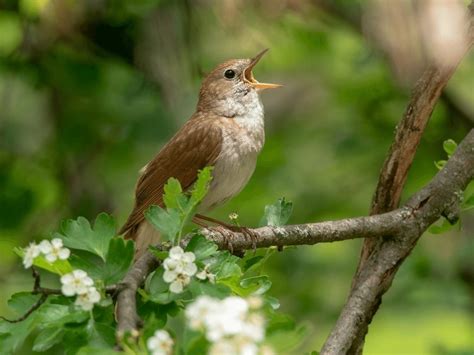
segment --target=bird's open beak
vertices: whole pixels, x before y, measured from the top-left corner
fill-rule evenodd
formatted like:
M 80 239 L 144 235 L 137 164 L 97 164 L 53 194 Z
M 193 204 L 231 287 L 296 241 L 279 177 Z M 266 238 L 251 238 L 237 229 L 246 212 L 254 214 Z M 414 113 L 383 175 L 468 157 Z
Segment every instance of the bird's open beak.
M 252 58 L 250 64 L 245 68 L 243 77 L 244 81 L 251 85 L 252 86 L 257 89 L 265 89 L 278 88 L 283 86 L 279 84 L 263 83 L 258 82 L 253 76 L 252 70 L 254 67 L 268 50 L 269 49 L 265 49 L 256 56 Z

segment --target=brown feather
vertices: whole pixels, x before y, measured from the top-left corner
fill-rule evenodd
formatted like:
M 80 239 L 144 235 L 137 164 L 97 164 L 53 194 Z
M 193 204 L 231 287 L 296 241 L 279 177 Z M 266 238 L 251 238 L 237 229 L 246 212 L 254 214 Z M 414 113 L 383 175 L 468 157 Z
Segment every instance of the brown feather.
M 163 189 L 169 178 L 173 177 L 179 180 L 184 191 L 189 189 L 197 179 L 197 171 L 208 166 L 213 166 L 221 151 L 222 135 L 218 116 L 197 112 L 191 118 L 161 150 L 158 154 L 145 168 L 137 183 L 134 208 L 127 221 L 118 234 L 126 233 L 125 237 L 134 239 L 141 222 L 145 220 L 144 213 L 151 205 L 158 205 L 163 207 Z

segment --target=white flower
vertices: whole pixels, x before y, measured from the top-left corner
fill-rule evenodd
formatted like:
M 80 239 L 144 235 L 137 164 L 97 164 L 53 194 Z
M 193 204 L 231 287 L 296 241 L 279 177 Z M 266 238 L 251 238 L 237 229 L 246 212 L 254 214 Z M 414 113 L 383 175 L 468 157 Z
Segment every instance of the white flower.
M 199 280 L 204 280 L 208 279 L 211 283 L 215 283 L 216 275 L 210 272 L 209 271 L 209 264 L 207 264 L 203 270 L 196 274 L 196 278 L 201 279 Z
M 188 306 L 185 311 L 185 314 L 189 321 L 191 328 L 197 330 L 205 325 L 205 320 L 212 316 L 213 313 L 218 311 L 220 301 L 215 299 L 204 295 L 197 298 L 195 302 Z
M 263 340 L 265 335 L 264 324 L 265 326 L 265 320 L 261 315 L 256 313 L 251 313 L 248 317 L 244 324 L 241 334 L 246 337 L 254 341 L 259 342 Z
M 85 271 L 81 270 L 73 270 L 72 272 L 61 277 L 62 289 L 61 287 L 62 293 L 66 296 L 81 295 L 87 293 L 92 285 L 93 287 L 93 280 L 89 277 Z
M 152 355 L 167 355 L 172 354 L 172 350 L 173 348 L 174 342 L 167 331 L 163 330 L 157 330 L 152 337 L 147 340 L 147 347 L 149 351 L 150 351 Z
M 23 264 L 25 268 L 28 268 L 32 266 L 34 260 L 40 253 L 40 249 L 38 245 L 32 242 L 29 245 L 25 250 L 25 252 L 23 258 Z
M 223 339 L 219 341 L 212 344 L 208 355 L 220 355 L 224 354 L 229 355 L 258 355 L 258 346 L 244 338 L 240 337 L 236 337 L 228 339 Z
M 93 309 L 94 304 L 99 302 L 100 300 L 100 294 L 94 286 L 88 288 L 86 292 L 78 295 L 75 302 L 75 305 L 81 307 L 83 310 L 88 311 Z
M 164 282 L 170 283 L 170 291 L 174 293 L 181 293 L 186 285 L 190 283 L 192 277 L 197 271 L 197 267 L 194 263 L 195 259 L 195 255 L 191 252 L 185 252 L 180 246 L 176 246 L 170 249 L 168 258 L 164 259 L 163 266 L 165 270 L 163 276 Z
M 54 238 L 51 242 L 47 240 L 43 240 L 39 245 L 41 253 L 45 255 L 45 258 L 48 262 L 52 263 L 59 259 L 64 260 L 68 258 L 70 254 L 70 249 L 63 247 L 63 241 L 58 238 Z
M 255 310 L 256 305 L 262 306 L 262 302 L 253 297 L 248 300 L 235 296 L 228 297 L 222 300 L 215 299 L 208 296 L 200 296 L 191 304 L 186 309 L 185 314 L 190 328 L 197 330 L 204 330 L 207 340 L 211 342 L 210 355 L 218 354 L 255 355 L 259 354 L 259 344 L 264 340 L 265 332 L 265 320 L 262 315 Z

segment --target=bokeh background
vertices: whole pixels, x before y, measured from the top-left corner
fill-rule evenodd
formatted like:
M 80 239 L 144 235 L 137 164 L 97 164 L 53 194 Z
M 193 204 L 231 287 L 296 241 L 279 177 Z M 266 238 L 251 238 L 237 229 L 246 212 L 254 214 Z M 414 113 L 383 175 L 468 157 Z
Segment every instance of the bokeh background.
M 230 58 L 252 57 L 264 48 L 272 48 L 254 71 L 260 81 L 283 83 L 285 88 L 261 94 L 266 110 L 267 140 L 251 182 L 239 196 L 212 215 L 225 220 L 230 212 L 238 212 L 242 224 L 256 226 L 266 205 L 283 196 L 295 203 L 290 224 L 367 215 L 377 178 L 396 126 L 403 114 L 414 83 L 429 60 L 449 64 L 463 40 L 466 1 L 446 0 L 407 1 L 243 0 L 133 0 L 0 0 L 0 314 L 9 315 L 5 304 L 10 293 L 31 288 L 31 278 L 11 249 L 51 235 L 65 218 L 95 217 L 101 210 L 113 214 L 122 224 L 131 208 L 138 172 L 194 111 L 201 78 L 218 63 Z M 470 354 L 474 352 L 473 306 L 474 302 L 474 216 L 466 211 L 459 226 L 443 234 L 426 234 L 398 274 L 370 328 L 365 347 L 366 354 Z M 319 350 L 345 301 L 357 263 L 361 240 L 289 249 L 274 255 L 266 270 L 274 282 L 271 294 L 281 300 L 282 310 L 308 326 L 307 340 L 295 353 Z M 433 161 L 447 158 L 441 143 L 449 137 L 459 142 L 474 125 L 474 57 L 471 53 L 463 60 L 436 107 L 418 151 L 405 188 L 405 198 L 423 186 L 437 171 Z

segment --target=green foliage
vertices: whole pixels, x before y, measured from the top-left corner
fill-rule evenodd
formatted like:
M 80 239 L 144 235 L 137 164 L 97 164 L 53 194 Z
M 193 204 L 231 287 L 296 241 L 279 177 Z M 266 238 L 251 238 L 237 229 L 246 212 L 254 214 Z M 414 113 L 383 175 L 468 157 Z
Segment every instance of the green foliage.
M 192 216 L 193 212 L 199 203 L 206 194 L 208 190 L 210 182 L 212 178 L 212 167 L 207 167 L 198 172 L 197 180 L 191 190 L 190 194 L 183 193 L 181 186 L 178 180 L 174 178 L 169 179 L 164 188 L 163 201 L 167 209 L 157 206 L 151 206 L 145 213 L 145 217 L 155 228 L 161 232 L 163 239 L 170 241 L 174 245 L 178 245 L 181 237 L 181 232 L 186 224 Z
M 449 159 L 451 156 L 455 151 L 457 147 L 457 143 L 453 140 L 452 139 L 448 139 L 443 142 L 443 149 L 446 153 Z M 440 170 L 444 167 L 447 162 L 447 160 L 440 160 L 434 162 L 435 166 Z
M 85 218 L 80 217 L 76 220 L 68 220 L 63 223 L 61 231 L 57 236 L 64 241 L 64 245 L 72 249 L 85 250 L 97 255 L 105 261 L 111 240 L 116 234 L 115 228 L 115 223 L 112 217 L 102 212 L 96 219 L 93 229 Z
M 278 351 L 288 351 L 301 342 L 305 334 L 304 328 L 298 327 L 290 317 L 276 312 L 279 307 L 279 301 L 268 294 L 272 286 L 270 278 L 264 271 L 264 265 L 276 250 L 272 248 L 247 253 L 242 259 L 224 250 L 218 250 L 218 246 L 196 232 L 186 244 L 185 250 L 177 251 L 177 245 L 170 252 L 152 250 L 164 263 L 148 277 L 143 288 L 138 291 L 138 312 L 144 323 L 143 330 L 137 343 L 125 340 L 120 344 L 130 353 L 146 353 L 146 341 L 158 329 L 167 329 L 175 338 L 177 352 L 206 352 L 212 344 L 199 332 L 187 328 L 182 334 L 185 307 L 202 295 L 218 299 L 224 299 L 233 295 L 244 297 L 261 297 L 262 311 L 266 319 L 268 339 L 265 343 Z M 69 297 L 62 295 L 51 296 L 24 320 L 18 323 L 0 322 L 0 339 L 5 353 L 11 353 L 19 349 L 28 337 L 33 338 L 32 349 L 37 352 L 44 352 L 57 347 L 70 354 L 114 353 L 115 335 L 114 305 L 110 296 L 105 293 L 105 286 L 118 283 L 130 268 L 134 253 L 134 246 L 132 241 L 115 236 L 115 220 L 110 216 L 100 213 L 93 226 L 83 217 L 63 223 L 61 232 L 53 235 L 62 239 L 64 245 L 70 248 L 70 257 L 66 260 L 58 260 L 50 264 L 42 254 L 33 259 L 33 265 L 51 273 L 62 275 L 78 269 L 85 271 L 101 294 L 101 299 L 91 311 L 86 311 Z M 166 232 L 174 243 L 178 243 L 185 224 L 193 215 L 195 208 L 205 195 L 211 179 L 211 168 L 201 171 L 196 183 L 189 194 L 184 193 L 177 179 L 171 179 L 166 183 L 164 201 L 167 209 L 152 208 L 148 212 L 148 217 L 162 233 Z M 188 282 L 183 284 L 183 290 L 178 292 L 172 289 L 166 276 L 168 258 L 192 255 L 192 262 L 201 275 L 198 279 L 193 271 Z M 291 213 L 292 205 L 280 198 L 277 203 L 266 207 L 263 219 L 272 225 L 281 225 L 287 221 Z M 39 299 L 40 295 L 24 292 L 13 294 L 9 302 L 9 308 L 19 316 L 26 313 Z M 175 215 L 177 219 L 167 219 L 168 225 L 163 222 L 166 215 Z M 25 257 L 26 251 L 19 248 L 18 255 Z
M 281 226 L 286 224 L 290 217 L 292 213 L 293 209 L 293 204 L 289 201 L 285 201 L 285 198 L 280 198 L 277 202 L 271 205 L 266 205 L 264 215 L 260 222 L 260 226 Z

